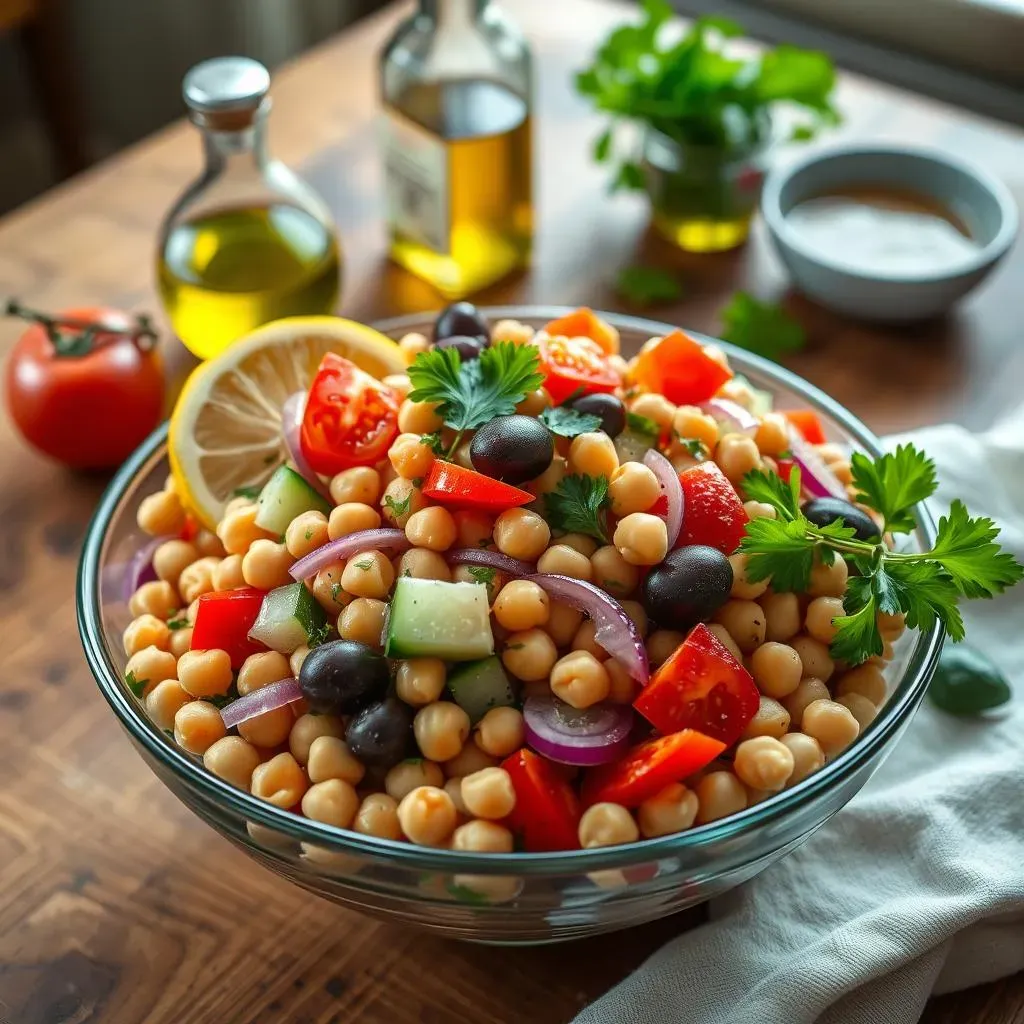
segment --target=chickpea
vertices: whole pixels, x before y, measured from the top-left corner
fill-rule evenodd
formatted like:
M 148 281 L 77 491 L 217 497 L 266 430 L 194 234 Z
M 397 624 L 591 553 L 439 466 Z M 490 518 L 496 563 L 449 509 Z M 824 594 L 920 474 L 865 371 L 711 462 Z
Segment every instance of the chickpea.
M 169 651 L 176 659 L 180 658 L 183 654 L 191 648 L 193 629 L 189 627 L 174 630 L 171 634 L 168 645 Z
M 882 672 L 877 665 L 866 663 L 843 673 L 839 679 L 835 689 L 838 697 L 844 697 L 853 694 L 857 694 L 864 697 L 877 707 L 884 702 L 887 690 L 886 680 Z
M 817 740 L 812 737 L 800 732 L 791 732 L 780 738 L 780 742 L 788 748 L 794 758 L 794 767 L 786 784 L 786 788 L 792 787 L 814 772 L 819 770 L 824 766 L 825 760 L 824 754 Z
M 414 718 L 413 731 L 420 751 L 424 757 L 437 762 L 449 761 L 461 751 L 470 733 L 470 720 L 465 711 L 458 705 L 449 701 L 436 701 L 419 709 Z
M 252 503 L 247 503 L 241 507 L 227 511 L 217 527 L 217 534 L 227 553 L 243 555 L 247 552 L 252 542 L 258 539 L 273 539 L 273 535 L 256 525 L 258 506 Z
M 524 486 L 528 491 L 538 497 L 555 490 L 568 473 L 566 459 L 556 454 L 548 468 L 539 476 Z
M 636 414 L 651 420 L 656 424 L 662 432 L 668 431 L 672 426 L 677 407 L 662 395 L 654 393 L 648 393 L 637 396 L 632 402 L 631 411 Z
M 764 613 L 760 605 L 753 601 L 734 599 L 730 599 L 714 614 L 714 621 L 724 625 L 744 654 L 751 654 L 765 639 L 766 622 Z
M 409 517 L 405 529 L 406 535 L 410 542 L 418 547 L 439 552 L 447 550 L 455 543 L 457 536 L 457 528 L 451 513 L 438 505 L 420 510 Z
M 906 628 L 906 617 L 904 613 L 892 614 L 881 612 L 877 616 L 877 624 L 880 632 L 885 640 L 896 641 L 904 632 Z
M 399 802 L 410 792 L 420 786 L 444 787 L 444 776 L 438 763 L 421 758 L 414 758 L 402 761 L 392 767 L 386 774 L 384 783 L 387 794 Z
M 309 745 L 307 759 L 305 763 L 310 782 L 317 783 L 333 778 L 341 779 L 354 786 L 361 782 L 365 773 L 365 768 L 353 755 L 347 745 L 340 737 L 330 734 L 323 734 L 314 737 Z
M 596 624 L 591 620 L 585 619 L 581 624 L 572 641 L 572 651 L 587 652 L 598 661 L 603 661 L 609 658 L 609 654 L 596 640 Z
M 244 696 L 269 684 L 289 678 L 292 674 L 288 659 L 282 654 L 275 651 L 254 653 L 245 659 L 238 673 L 236 687 L 240 696 Z
M 611 681 L 607 671 L 602 663 L 587 651 L 574 651 L 560 659 L 551 670 L 550 679 L 551 690 L 557 697 L 573 707 L 579 709 L 587 708 L 607 698 L 610 690 Z
M 768 642 L 786 642 L 800 632 L 801 616 L 798 597 L 792 593 L 772 593 L 763 595 L 759 602 L 763 608 L 766 622 L 765 637 Z
M 621 600 L 620 604 L 625 614 L 629 617 L 636 627 L 641 637 L 646 637 L 649 631 L 649 622 L 646 611 L 641 603 L 635 600 Z
M 143 697 L 147 696 L 157 685 L 165 680 L 176 680 L 176 659 L 173 654 L 151 645 L 140 650 L 130 657 L 125 668 L 126 677 L 131 676 L 143 689 Z
M 750 666 L 752 674 L 761 692 L 770 697 L 780 699 L 789 695 L 798 687 L 802 677 L 802 663 L 796 651 L 787 645 L 773 642 L 766 642 L 752 653 Z
M 226 735 L 226 729 L 220 713 L 210 702 L 195 699 L 179 708 L 174 717 L 174 737 L 179 746 L 193 754 L 202 755 L 212 744 Z
M 564 575 L 576 579 L 588 581 L 592 579 L 593 571 L 589 558 L 573 548 L 562 544 L 556 543 L 543 552 L 537 562 L 537 572 Z
M 396 578 L 404 576 L 417 579 L 439 580 L 445 582 L 452 582 L 452 571 L 442 555 L 437 552 L 423 548 L 412 548 L 402 554 L 395 564 L 395 574 Z
M 252 773 L 250 785 L 250 790 L 253 795 L 281 808 L 290 808 L 301 801 L 308 789 L 308 782 L 302 769 L 291 753 L 281 753 L 256 766 Z
M 685 640 L 684 634 L 670 630 L 657 630 L 647 638 L 646 645 L 649 660 L 652 666 L 656 667 L 666 661 Z
M 787 707 L 770 697 L 761 696 L 758 709 L 754 716 L 743 731 L 742 737 L 746 739 L 763 736 L 769 736 L 777 739 L 786 734 L 790 725 L 791 717 Z
M 747 793 L 742 783 L 730 770 L 712 771 L 699 780 L 695 788 L 699 806 L 696 820 L 696 824 L 705 824 L 739 812 L 747 806 Z
M 398 416 L 398 427 L 403 433 L 426 434 L 438 431 L 443 427 L 443 419 L 437 411 L 437 403 L 415 402 L 406 399 L 400 406 Z
M 369 505 L 375 505 L 380 498 L 381 482 L 380 474 L 375 468 L 362 466 L 344 470 L 333 477 L 329 486 L 331 498 L 336 506 L 354 502 Z
M 474 740 L 469 740 L 455 757 L 444 763 L 442 767 L 447 778 L 461 778 L 488 767 L 497 766 L 497 758 L 483 751 Z
M 830 464 L 829 468 L 841 484 L 848 486 L 852 484 L 853 476 L 851 462 L 847 459 L 842 459 Z
M 792 752 L 779 739 L 764 735 L 745 740 L 737 746 L 733 762 L 733 769 L 741 781 L 753 789 L 768 792 L 777 792 L 784 788 L 793 771 L 795 763 Z
M 645 512 L 657 501 L 661 494 L 661 488 L 653 471 L 641 462 L 629 461 L 619 466 L 612 472 L 609 483 L 609 495 L 613 514 L 620 518 L 635 512 Z
M 178 589 L 183 601 L 190 604 L 203 594 L 213 592 L 213 573 L 220 563 L 220 559 L 213 557 L 204 557 L 184 569 L 179 578 Z
M 343 589 L 342 580 L 346 564 L 342 561 L 335 561 L 317 572 L 311 588 L 314 597 L 320 605 L 328 614 L 336 615 L 353 600 L 353 596 Z
M 601 802 L 592 805 L 583 814 L 578 825 L 578 835 L 581 846 L 585 849 L 617 845 L 638 841 L 640 833 L 636 822 L 628 810 L 621 805 L 609 802 Z
M 714 418 L 694 406 L 686 405 L 677 407 L 672 423 L 672 435 L 682 439 L 694 439 L 700 441 L 708 451 L 713 451 L 719 440 L 719 427 Z
M 382 501 L 382 517 L 389 525 L 404 530 L 410 516 L 426 507 L 427 501 L 421 490 L 410 481 L 403 478 L 397 478 L 386 485 Z
M 581 434 L 573 438 L 570 444 L 568 460 L 569 472 L 598 477 L 610 478 L 619 465 L 618 455 L 612 439 L 602 431 L 595 431 Z
M 801 730 L 818 741 L 826 757 L 836 756 L 859 736 L 860 725 L 849 708 L 828 698 L 811 701 L 803 711 L 801 726 Z
M 457 811 L 449 794 L 443 789 L 430 786 L 422 786 L 413 790 L 404 797 L 398 806 L 397 813 L 402 832 L 413 843 L 428 846 L 441 846 L 450 838 L 457 824 Z
M 494 523 L 493 532 L 494 541 L 499 551 L 512 557 L 532 562 L 542 555 L 550 540 L 550 528 L 544 519 L 536 513 L 520 508 L 505 510 Z
M 668 550 L 667 528 L 664 520 L 657 516 L 641 512 L 634 512 L 620 520 L 615 529 L 613 541 L 625 561 L 633 565 L 649 566 L 657 564 L 663 560 Z
M 479 818 L 499 820 L 506 817 L 515 808 L 516 796 L 509 773 L 499 767 L 489 767 L 464 777 L 461 782 L 461 793 L 463 802 L 471 815 Z
M 201 556 L 195 546 L 187 541 L 175 539 L 166 541 L 157 547 L 153 555 L 152 563 L 158 579 L 176 587 L 181 571 Z
M 831 597 L 817 597 L 808 605 L 805 617 L 805 626 L 809 635 L 824 644 L 830 644 L 839 628 L 834 625 L 834 619 L 845 615 L 843 603 L 839 598 Z
M 798 635 L 790 641 L 790 645 L 796 650 L 801 659 L 804 678 L 813 677 L 827 683 L 834 670 L 834 665 L 828 646 L 820 641 L 805 635 Z
M 242 577 L 248 585 L 261 590 L 271 590 L 293 582 L 288 572 L 295 560 L 284 544 L 262 539 L 253 542 L 242 561 Z
M 810 577 L 810 583 L 807 593 L 812 597 L 817 598 L 821 597 L 840 598 L 845 594 L 849 572 L 847 564 L 841 556 L 836 555 L 831 566 L 827 565 L 816 554 Z
M 861 732 L 873 721 L 877 714 L 877 708 L 873 703 L 861 694 L 851 693 L 837 698 L 837 702 L 847 708 L 857 721 Z
M 508 341 L 516 345 L 523 345 L 531 343 L 534 339 L 535 333 L 533 328 L 514 319 L 501 319 L 495 323 L 491 331 L 492 342 Z
M 468 548 L 483 548 L 491 545 L 494 523 L 494 518 L 486 513 L 475 510 L 463 510 L 452 513 L 456 527 L 458 546 Z
M 373 793 L 364 798 L 357 811 L 351 827 L 355 832 L 380 838 L 395 840 L 400 839 L 402 834 L 398 816 L 398 806 L 394 799 L 383 793 Z
M 446 684 L 446 668 L 443 660 L 432 658 L 415 658 L 399 662 L 395 677 L 396 695 L 407 704 L 418 707 L 429 705 L 439 700 Z
M 639 584 L 640 572 L 636 565 L 630 563 L 614 545 L 606 545 L 596 550 L 590 557 L 593 581 L 614 596 L 621 598 L 635 591 Z
M 218 565 L 214 568 L 211 577 L 211 581 L 214 593 L 234 589 L 247 585 L 243 573 L 243 555 L 230 555 L 219 561 Z
M 388 387 L 393 391 L 398 394 L 400 400 L 405 400 L 412 389 L 412 383 L 407 373 L 397 373 L 395 374 L 389 374 L 381 378 L 381 383 Z
M 766 592 L 771 580 L 767 578 L 759 581 L 751 581 L 747 574 L 747 554 L 737 553 L 728 557 L 733 573 L 733 583 L 730 593 L 730 597 L 748 600 L 752 600 L 758 598 Z
M 789 448 L 789 429 L 787 419 L 780 413 L 771 412 L 764 415 L 761 421 L 754 438 L 757 447 L 762 455 L 779 456 Z
M 203 651 L 188 651 L 179 659 L 177 668 L 179 681 L 183 689 L 195 697 L 205 697 L 225 694 L 232 684 L 233 678 L 230 656 L 223 650 L 214 649 Z
M 291 676 L 298 678 L 301 670 L 302 665 L 310 652 L 310 648 L 305 644 L 299 646 L 289 657 L 288 660 Z
M 251 744 L 238 736 L 226 736 L 214 742 L 205 752 L 203 758 L 204 767 L 212 774 L 238 788 L 249 791 L 253 774 L 260 765 L 259 753 Z
M 544 631 L 537 628 L 511 634 L 501 655 L 504 666 L 518 678 L 524 681 L 542 680 L 547 678 L 558 657 L 557 650 L 551 637 Z
M 215 556 L 222 559 L 227 553 L 220 540 L 215 533 L 205 529 L 199 529 L 192 542 L 198 552 L 198 556 Z
M 402 337 L 398 344 L 409 363 L 413 361 L 417 355 L 429 349 L 430 345 L 429 341 L 422 333 L 416 332 L 409 332 Z
M 736 660 L 742 663 L 743 659 L 743 653 L 738 646 L 727 628 L 719 623 L 710 623 L 708 626 L 709 631 L 722 643 Z
M 486 712 L 475 727 L 475 742 L 484 752 L 498 758 L 507 757 L 522 747 L 524 743 L 524 722 L 522 713 L 514 707 L 495 707 Z
M 293 559 L 300 559 L 327 543 L 329 539 L 328 522 L 326 517 L 321 511 L 311 510 L 300 514 L 291 521 L 286 530 L 284 543 L 287 550 Z
M 562 602 L 554 601 L 550 606 L 548 621 L 545 628 L 557 647 L 565 647 L 571 643 L 583 618 L 582 612 Z
M 338 619 L 337 626 L 339 638 L 358 642 L 377 650 L 382 649 L 384 627 L 388 605 L 383 600 L 371 598 L 358 598 L 350 603 L 342 612 Z
M 637 810 L 637 816 L 640 832 L 646 839 L 685 831 L 693 825 L 698 811 L 699 803 L 695 793 L 680 783 L 672 783 L 653 796 L 642 802 Z
M 807 707 L 815 701 L 830 699 L 830 693 L 822 680 L 812 677 L 805 677 L 797 688 L 782 701 L 783 705 L 790 716 L 793 727 L 802 729 L 803 716 Z
M 455 828 L 451 841 L 451 849 L 469 852 L 512 853 L 514 848 L 514 837 L 509 829 L 495 822 L 486 820 L 475 820 Z M 489 880 L 491 876 L 481 876 Z
M 423 443 L 420 434 L 412 433 L 402 433 L 393 442 L 387 454 L 391 464 L 399 476 L 408 479 L 422 478 L 426 476 L 435 458 L 434 453 L 428 444 Z
M 760 467 L 760 454 L 754 439 L 741 434 L 729 433 L 721 438 L 715 452 L 715 460 L 733 486 L 739 486 L 747 473 Z
M 152 536 L 174 535 L 180 533 L 185 524 L 185 511 L 177 494 L 169 489 L 148 496 L 141 502 L 137 512 L 137 523 L 144 532 Z
M 592 556 L 598 548 L 598 543 L 588 535 L 580 533 L 568 533 L 561 536 L 557 539 L 557 543 L 571 548 L 588 558 Z
M 350 828 L 361 802 L 353 786 L 341 779 L 333 778 L 312 785 L 301 798 L 302 812 L 307 818 L 342 828 Z
M 744 503 L 744 509 L 749 519 L 753 519 L 761 517 L 766 517 L 772 519 L 777 519 L 777 512 L 774 507 L 766 503 L 750 500 Z
M 638 686 L 622 663 L 612 657 L 602 663 L 609 678 L 609 691 L 606 700 L 611 703 L 624 704 L 631 704 L 637 695 Z
M 346 564 L 341 579 L 342 588 L 348 593 L 357 597 L 383 599 L 387 596 L 394 582 L 394 569 L 390 562 L 381 552 L 372 550 L 353 555 Z
M 378 528 L 381 524 L 381 516 L 376 509 L 366 503 L 350 502 L 339 505 L 332 510 L 328 522 L 328 535 L 331 540 L 336 540 L 357 532 Z
M 309 759 L 311 745 L 316 738 L 323 736 L 339 738 L 344 735 L 344 725 L 339 717 L 329 714 L 307 714 L 302 715 L 293 721 L 288 734 L 289 750 L 300 765 L 306 766 Z
M 192 698 L 174 678 L 159 682 L 146 696 L 144 702 L 148 716 L 158 727 L 164 730 L 169 730 L 173 728 L 176 714 L 181 707 L 190 702 Z
M 502 588 L 493 605 L 493 612 L 499 624 L 511 631 L 524 631 L 547 623 L 550 613 L 550 601 L 546 592 L 537 584 L 523 580 L 512 580 Z

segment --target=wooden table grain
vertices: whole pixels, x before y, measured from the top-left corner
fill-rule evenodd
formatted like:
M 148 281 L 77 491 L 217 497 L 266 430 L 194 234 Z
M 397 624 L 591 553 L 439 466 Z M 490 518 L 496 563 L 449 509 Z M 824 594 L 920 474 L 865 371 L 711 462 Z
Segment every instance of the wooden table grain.
M 555 1024 L 566 1020 L 665 941 L 700 918 L 699 911 L 613 936 L 541 950 L 500 950 L 460 945 L 359 916 L 306 894 L 254 864 L 192 816 L 151 774 L 128 745 L 96 689 L 78 649 L 72 583 L 83 533 L 105 480 L 69 474 L 30 453 L 0 416 L 0 893 L 0 1020 L 8 1024 L 214 1024 L 283 1021 L 293 1024 Z M 947 319 L 899 333 L 845 321 L 792 294 L 761 232 L 739 253 L 697 260 L 674 256 L 646 233 L 643 206 L 633 198 L 606 200 L 603 172 L 588 163 L 588 144 L 600 127 L 570 88 L 570 75 L 625 7 L 592 0 L 505 0 L 532 40 L 538 62 L 539 206 L 536 264 L 530 273 L 489 290 L 481 301 L 571 303 L 622 309 L 610 285 L 618 269 L 639 257 L 677 267 L 688 282 L 684 301 L 651 314 L 714 334 L 719 311 L 735 287 L 784 299 L 808 329 L 812 344 L 790 363 L 882 431 L 951 418 L 979 428 L 1016 400 L 1024 369 L 1020 324 L 1024 253 L 1019 245 L 998 273 Z M 0 221 L 0 292 L 46 308 L 97 302 L 154 310 L 152 262 L 155 230 L 165 209 L 199 166 L 199 141 L 191 127 L 176 125 Z M 376 53 L 404 8 L 401 4 L 349 30 L 286 68 L 275 78 L 270 142 L 276 155 L 301 169 L 328 200 L 343 233 L 346 255 L 343 311 L 363 319 L 440 306 L 437 295 L 385 261 L 380 172 L 374 138 Z M 839 90 L 846 138 L 910 140 L 967 155 L 1001 175 L 1024 206 L 1024 134 L 956 110 L 848 75 Z M 1024 979 L 1018 977 L 931 1001 L 923 1018 L 933 1024 L 1023 1024 Z M 0 322 L 0 355 L 7 352 L 20 328 Z

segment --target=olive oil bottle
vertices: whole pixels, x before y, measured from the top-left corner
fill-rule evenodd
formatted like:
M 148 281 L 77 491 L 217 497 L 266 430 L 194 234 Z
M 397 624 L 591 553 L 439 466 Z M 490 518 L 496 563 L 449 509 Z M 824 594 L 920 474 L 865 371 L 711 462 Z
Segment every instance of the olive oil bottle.
M 532 239 L 532 133 L 530 111 L 530 56 L 527 46 L 490 0 L 420 0 L 418 12 L 400 27 L 382 56 L 383 140 L 388 223 L 392 258 L 452 299 L 486 287 L 529 262 Z
M 259 325 L 284 316 L 327 313 L 335 307 L 340 285 L 340 251 L 330 216 L 320 198 L 286 166 L 267 157 L 264 124 L 269 105 L 269 72 L 257 61 L 235 57 L 210 60 L 196 66 L 185 77 L 183 91 L 192 119 L 202 130 L 206 163 L 202 176 L 186 191 L 164 221 L 157 256 L 157 275 L 160 292 L 174 330 L 193 354 L 207 359 Z

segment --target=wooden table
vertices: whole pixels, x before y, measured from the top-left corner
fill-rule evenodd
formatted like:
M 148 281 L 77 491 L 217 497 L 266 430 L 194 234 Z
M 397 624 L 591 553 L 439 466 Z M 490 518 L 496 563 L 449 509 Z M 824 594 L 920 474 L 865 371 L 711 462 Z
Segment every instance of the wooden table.
M 467 1024 L 565 1021 L 684 926 L 699 919 L 699 912 L 618 935 L 551 949 L 502 951 L 459 945 L 360 917 L 300 891 L 256 866 L 196 819 L 160 785 L 134 754 L 96 690 L 79 650 L 74 622 L 73 581 L 79 544 L 104 480 L 70 475 L 30 454 L 0 417 L 0 621 L 4 625 L 0 711 L 0 1020 L 13 1024 L 220 1024 L 255 1021 Z M 587 0 L 506 0 L 534 43 L 538 66 L 539 228 L 536 265 L 531 274 L 493 289 L 482 300 L 573 303 L 621 309 L 608 283 L 639 252 L 646 260 L 672 258 L 645 235 L 642 205 L 631 199 L 605 200 L 603 172 L 589 165 L 587 144 L 599 127 L 570 89 L 569 76 L 624 7 Z M 793 296 L 786 299 L 808 328 L 813 344 L 791 363 L 882 431 L 950 417 L 978 427 L 1018 398 L 1024 352 L 1019 340 L 1024 247 L 1019 246 L 998 274 L 947 320 L 900 334 L 854 325 Z M 0 221 L 0 290 L 44 309 L 98 301 L 155 310 L 151 270 L 155 230 L 170 202 L 199 167 L 199 143 L 192 127 L 177 125 Z M 376 54 L 400 12 L 391 8 L 300 59 L 275 78 L 272 151 L 304 172 L 327 199 L 341 226 L 347 257 L 343 310 L 360 319 L 439 306 L 429 289 L 384 262 L 379 166 L 374 141 Z M 1004 178 L 1024 206 L 1024 135 L 851 75 L 839 90 L 847 136 L 928 143 L 973 157 Z M 687 300 L 655 315 L 714 334 L 719 308 L 737 286 L 770 298 L 786 290 L 782 270 L 759 233 L 746 249 L 728 256 L 677 261 L 690 282 Z M 924 1019 L 959 1024 L 1024 1022 L 1024 977 L 932 1001 Z M 20 327 L 0 322 L 0 352 L 7 352 Z

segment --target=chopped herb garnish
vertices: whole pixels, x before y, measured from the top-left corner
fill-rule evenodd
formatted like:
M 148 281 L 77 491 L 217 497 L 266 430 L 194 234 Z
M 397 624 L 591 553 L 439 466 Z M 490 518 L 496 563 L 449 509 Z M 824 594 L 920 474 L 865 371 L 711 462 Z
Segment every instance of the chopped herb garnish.
M 262 488 L 255 486 L 244 486 L 235 489 L 232 493 L 234 497 L 242 497 L 252 499 L 256 499 L 260 496 Z
M 603 513 L 608 500 L 608 478 L 574 474 L 564 477 L 555 490 L 545 495 L 545 506 L 548 520 L 551 526 L 569 533 L 582 533 L 592 537 L 604 544 L 608 543 Z
M 616 291 L 629 302 L 637 306 L 648 306 L 675 301 L 683 295 L 682 283 L 673 274 L 654 267 L 636 265 L 624 268 L 618 275 L 616 282 Z
M 223 695 L 212 695 L 201 698 L 209 703 L 213 704 L 218 710 L 222 709 L 240 697 L 240 695 L 237 689 L 237 684 L 233 681 L 228 690 Z
M 135 675 L 134 671 L 128 671 L 125 675 L 125 680 L 126 684 L 134 695 L 142 699 L 145 687 L 150 683 L 148 679 L 139 680 Z
M 707 458 L 709 454 L 708 446 L 700 439 L 696 438 L 684 438 L 680 437 L 679 440 L 681 444 L 692 457 L 698 460 L 703 460 Z
M 385 506 L 396 519 L 406 515 L 409 511 L 413 492 L 411 490 L 404 499 L 397 500 L 390 495 L 385 495 L 384 502 Z
M 444 455 L 444 448 L 440 432 L 436 432 L 428 433 L 421 436 L 420 443 L 427 446 L 437 455 Z
M 312 649 L 326 642 L 329 638 L 331 634 L 331 627 L 326 622 L 314 627 L 308 635 L 307 646 Z
M 173 618 L 168 621 L 168 628 L 172 631 L 180 630 L 181 629 L 186 628 L 191 624 L 187 618 Z
M 471 565 L 467 567 L 469 573 L 473 578 L 475 582 L 487 585 L 491 584 L 495 580 L 496 571 L 493 567 Z
M 650 436 L 656 438 L 660 435 L 660 430 L 656 422 L 646 417 L 636 413 L 630 412 L 626 412 L 626 419 L 627 428 L 633 432 Z
M 331 598 L 334 603 L 339 603 L 339 596 L 342 591 L 342 585 L 340 581 L 331 584 L 330 591 Z
M 598 430 L 601 425 L 601 418 L 594 414 L 580 412 L 566 405 L 545 408 L 540 414 L 539 418 L 553 434 L 568 438 L 572 438 L 584 433 L 592 432 Z
M 364 559 L 354 563 L 355 567 L 365 572 L 371 570 L 374 563 L 372 559 Z
M 745 292 L 736 293 L 721 315 L 723 323 L 721 337 L 725 340 L 747 350 L 776 361 L 786 354 L 803 348 L 806 342 L 806 335 L 800 324 L 776 303 L 762 302 Z
M 311 527 L 307 527 L 304 534 L 305 540 L 310 540 L 313 536 L 313 531 Z

